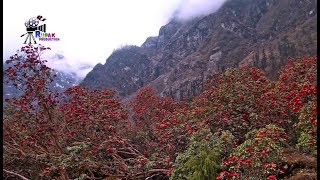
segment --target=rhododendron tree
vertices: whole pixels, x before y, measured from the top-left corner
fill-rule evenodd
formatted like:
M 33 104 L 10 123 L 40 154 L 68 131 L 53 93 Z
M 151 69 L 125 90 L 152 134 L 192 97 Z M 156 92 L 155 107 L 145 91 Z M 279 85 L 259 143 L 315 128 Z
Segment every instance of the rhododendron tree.
M 266 127 L 256 130 L 251 131 L 246 134 L 246 140 L 242 144 L 235 148 L 234 152 L 225 160 L 222 164 L 228 168 L 228 170 L 220 173 L 217 179 L 228 178 L 226 179 L 231 179 L 232 177 L 236 177 L 240 179 L 264 179 L 275 176 L 281 173 L 279 166 L 281 162 L 282 158 L 282 152 L 286 141 L 288 137 L 284 130 L 274 125 L 267 125 Z
M 201 125 L 193 121 L 193 116 L 188 112 L 192 109 L 187 105 L 176 109 L 171 113 L 166 115 L 160 122 L 156 123 L 156 127 L 155 131 L 157 134 L 159 143 L 163 145 L 162 147 L 165 152 L 169 156 L 173 159 L 177 156 L 177 153 L 182 153 L 186 148 L 188 144 L 188 139 L 192 134 L 198 130 Z
M 22 95 L 12 99 L 7 99 L 3 120 L 4 128 L 4 167 L 33 179 L 40 178 L 48 179 L 57 178 L 61 179 L 105 177 L 123 177 L 141 172 L 145 169 L 147 159 L 126 140 L 119 135 L 126 131 L 127 125 L 127 112 L 111 90 L 89 90 L 76 86 L 69 89 L 63 94 L 53 92 L 48 86 L 55 76 L 52 69 L 44 65 L 46 61 L 41 59 L 41 52 L 48 49 L 42 46 L 27 45 L 21 49 L 21 54 L 12 56 L 7 62 L 9 66 L 4 74 L 6 82 L 22 90 Z
M 280 75 L 278 83 L 276 88 L 281 97 L 277 102 L 285 102 L 288 108 L 290 109 L 292 116 L 290 116 L 291 124 L 294 128 L 291 129 L 294 133 L 298 132 L 298 146 L 304 149 L 312 150 L 316 149 L 317 119 L 317 79 L 316 75 L 317 69 L 317 55 L 312 57 L 304 57 L 294 60 L 290 62 L 280 71 Z
M 132 107 L 133 113 L 132 118 L 134 125 L 132 129 L 133 131 L 133 136 L 132 138 L 133 142 L 140 144 L 139 148 L 147 156 L 154 160 L 162 161 L 158 159 L 169 159 L 174 158 L 174 155 L 178 147 L 185 146 L 185 136 L 183 135 L 185 131 L 183 127 L 182 131 L 179 126 L 182 121 L 178 116 L 183 112 L 185 112 L 188 106 L 186 103 L 173 101 L 173 99 L 169 97 L 161 97 L 155 94 L 154 93 L 151 87 L 147 86 L 139 90 L 135 98 L 130 102 L 130 107 Z M 165 167 L 170 167 L 169 163 L 164 160 L 163 165 Z M 175 140 L 181 139 L 180 143 Z M 171 129 L 175 126 L 175 130 Z
M 194 107 L 193 112 L 196 116 L 195 117 L 201 121 L 209 125 L 213 132 L 221 130 L 230 130 L 237 139 L 241 140 L 244 134 L 253 129 L 265 126 L 270 123 L 285 123 L 287 116 L 278 113 L 283 109 L 273 100 L 268 98 L 267 94 L 274 88 L 274 84 L 267 79 L 262 71 L 254 67 L 255 68 L 243 69 L 228 69 L 224 72 L 218 75 L 207 83 L 207 90 L 196 98 L 193 104 Z
M 227 69 L 206 82 L 207 89 L 189 103 L 175 101 L 169 97 L 163 97 L 154 93 L 151 87 L 142 87 L 126 106 L 121 101 L 116 92 L 111 90 L 94 90 L 78 86 L 71 87 L 64 92 L 56 92 L 49 88 L 56 74 L 41 57 L 48 48 L 43 46 L 26 45 L 7 61 L 7 68 L 4 72 L 4 82 L 20 90 L 21 94 L 17 97 L 5 100 L 3 123 L 4 174 L 17 177 L 36 179 L 144 179 L 157 176 L 175 179 L 267 179 L 271 180 L 279 177 L 284 172 L 281 168 L 283 148 L 296 146 L 308 152 L 316 149 L 317 118 L 316 89 L 316 65 L 317 57 L 304 57 L 292 60 L 279 72 L 279 80 L 275 81 L 268 80 L 262 71 L 256 68 Z
M 57 107 L 59 94 L 51 91 L 48 86 L 55 75 L 53 71 L 45 65 L 46 60 L 40 58 L 42 53 L 49 48 L 40 45 L 38 46 L 29 45 L 22 47 L 19 52 L 6 61 L 8 67 L 4 72 L 4 82 L 9 83 L 23 92 L 21 96 L 15 98 L 4 100 L 8 103 L 3 120 L 4 130 L 3 134 L 4 140 L 4 165 L 16 168 L 24 164 L 30 167 L 31 171 L 25 173 L 32 177 L 36 176 L 42 168 L 46 168 L 46 163 L 47 155 L 54 155 L 61 154 L 63 150 L 59 142 L 59 135 L 56 129 L 59 123 L 53 116 L 53 110 Z

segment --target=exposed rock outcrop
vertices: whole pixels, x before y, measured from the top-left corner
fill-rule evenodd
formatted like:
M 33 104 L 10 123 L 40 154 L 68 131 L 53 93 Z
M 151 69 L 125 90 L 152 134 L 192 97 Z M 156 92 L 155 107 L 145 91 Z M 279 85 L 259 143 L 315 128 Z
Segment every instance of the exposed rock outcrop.
M 203 89 L 201 82 L 206 79 L 214 72 L 220 72 L 232 67 L 257 66 L 265 70 L 269 78 L 277 78 L 276 71 L 286 63 L 288 55 L 292 57 L 316 54 L 317 33 L 316 29 L 317 13 L 317 0 L 229 0 L 216 12 L 200 18 L 196 18 L 185 22 L 180 22 L 174 19 L 166 25 L 160 28 L 158 37 L 149 37 L 141 47 L 131 46 L 116 51 L 109 57 L 104 65 L 97 65 L 87 76 L 80 85 L 92 88 L 115 88 L 122 96 L 127 97 L 143 86 L 148 85 L 153 86 L 156 92 L 163 95 L 169 95 L 177 99 L 186 99 L 200 93 Z

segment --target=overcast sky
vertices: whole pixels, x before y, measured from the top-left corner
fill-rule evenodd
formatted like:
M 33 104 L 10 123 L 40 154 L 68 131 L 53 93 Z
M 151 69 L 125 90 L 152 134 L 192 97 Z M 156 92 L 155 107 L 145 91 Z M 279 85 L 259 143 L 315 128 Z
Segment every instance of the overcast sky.
M 157 36 L 161 26 L 166 24 L 174 11 L 180 8 L 178 18 L 185 19 L 202 14 L 207 14 L 215 10 L 222 5 L 225 0 L 79 0 L 75 1 L 61 0 L 50 1 L 46 0 L 4 0 L 4 22 L 3 26 L 4 40 L 3 44 L 4 48 L 4 59 L 15 53 L 23 44 L 26 37 L 19 37 L 26 32 L 25 21 L 40 14 L 47 19 L 44 23 L 46 24 L 48 33 L 54 33 L 61 41 L 38 41 L 38 43 L 51 47 L 52 51 L 50 55 L 57 53 L 63 54 L 64 58 L 59 60 L 51 61 L 52 65 L 57 69 L 71 71 L 76 71 L 78 75 L 83 77 L 90 70 L 78 71 L 80 67 L 86 64 L 92 67 L 98 63 L 104 64 L 106 60 L 113 50 L 127 44 L 140 46 L 148 36 Z

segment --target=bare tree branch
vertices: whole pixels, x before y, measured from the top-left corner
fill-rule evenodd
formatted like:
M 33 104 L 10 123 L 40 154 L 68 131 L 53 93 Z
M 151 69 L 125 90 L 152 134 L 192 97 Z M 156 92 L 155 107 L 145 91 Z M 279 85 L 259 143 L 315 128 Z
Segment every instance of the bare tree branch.
M 22 179 L 23 180 L 31 180 L 21 175 L 14 172 L 3 169 L 3 173 L 4 172 L 8 174 L 16 176 Z

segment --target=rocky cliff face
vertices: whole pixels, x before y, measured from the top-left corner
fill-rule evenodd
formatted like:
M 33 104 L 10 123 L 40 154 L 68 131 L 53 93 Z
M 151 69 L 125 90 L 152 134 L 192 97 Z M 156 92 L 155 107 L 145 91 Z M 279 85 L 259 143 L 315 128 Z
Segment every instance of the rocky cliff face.
M 144 85 L 152 85 L 156 92 L 163 95 L 168 95 L 180 100 L 189 98 L 200 93 L 203 89 L 202 84 L 203 80 L 209 78 L 213 72 L 219 72 L 231 67 L 257 66 L 265 70 L 269 78 L 276 78 L 276 73 L 279 68 L 286 63 L 288 56 L 295 57 L 305 55 L 316 55 L 317 33 L 316 29 L 317 19 L 317 0 L 229 0 L 216 12 L 206 16 L 193 19 L 186 22 L 181 22 L 174 19 L 166 25 L 160 28 L 158 37 L 148 37 L 141 47 L 129 46 L 116 51 L 109 57 L 104 65 L 98 64 L 86 77 L 80 85 L 92 88 L 115 88 L 122 96 L 127 97 L 131 95 Z

